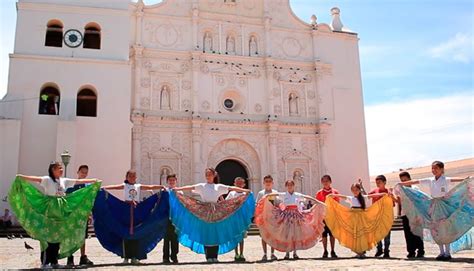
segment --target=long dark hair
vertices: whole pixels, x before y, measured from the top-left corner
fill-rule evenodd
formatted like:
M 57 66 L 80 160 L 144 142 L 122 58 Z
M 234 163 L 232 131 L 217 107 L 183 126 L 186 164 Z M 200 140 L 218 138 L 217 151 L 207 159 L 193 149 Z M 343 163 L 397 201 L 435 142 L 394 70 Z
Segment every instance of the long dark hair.
M 210 167 L 208 168 L 207 169 L 206 167 L 205 172 L 209 171 L 213 173 L 214 177 L 214 181 L 213 179 L 214 184 L 218 184 L 219 182 L 219 177 L 218 173 L 214 168 Z
M 352 183 L 351 189 L 355 187 L 355 188 L 359 189 L 360 193 L 359 191 L 358 197 L 357 195 L 356 197 L 360 204 L 362 209 L 364 209 L 366 208 L 366 204 L 363 196 L 361 190 L 362 192 L 362 186 L 358 183 L 354 183 L 353 185 Z
M 61 163 L 57 162 L 58 161 L 54 161 L 50 163 L 48 169 L 48 174 L 51 179 L 55 182 L 56 182 L 56 179 L 53 172 L 56 168 L 61 166 Z

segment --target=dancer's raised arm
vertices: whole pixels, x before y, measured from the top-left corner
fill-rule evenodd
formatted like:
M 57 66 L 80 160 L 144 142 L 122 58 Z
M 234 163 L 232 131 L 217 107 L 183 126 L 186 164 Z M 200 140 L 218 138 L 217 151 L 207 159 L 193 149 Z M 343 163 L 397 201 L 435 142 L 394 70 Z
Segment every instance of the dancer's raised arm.
M 24 180 L 31 182 L 41 183 L 42 179 L 42 177 L 36 176 L 30 176 L 19 174 L 15 175 L 18 177 L 19 177 Z

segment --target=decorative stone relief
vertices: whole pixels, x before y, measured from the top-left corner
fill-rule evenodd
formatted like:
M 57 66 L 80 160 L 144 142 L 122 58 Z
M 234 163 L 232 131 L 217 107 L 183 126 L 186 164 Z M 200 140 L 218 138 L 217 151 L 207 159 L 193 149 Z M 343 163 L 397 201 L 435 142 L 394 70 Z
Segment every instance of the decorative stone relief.
M 239 86 L 241 87 L 245 87 L 247 84 L 247 80 L 244 78 L 240 78 L 239 81 Z
M 208 101 L 204 101 L 201 106 L 203 110 L 204 110 L 208 111 L 210 108 L 210 103 Z
M 298 40 L 292 37 L 288 37 L 284 39 L 282 43 L 282 48 L 285 55 L 289 57 L 298 57 L 301 53 L 302 48 Z
M 150 104 L 150 99 L 148 98 L 142 98 L 140 102 L 141 107 L 144 108 L 149 108 Z
M 224 86 L 225 82 L 224 76 L 220 75 L 216 75 L 216 83 L 221 86 Z
M 150 86 L 150 78 L 144 77 L 140 79 L 142 80 L 141 81 L 140 83 L 141 87 L 145 88 L 149 88 Z
M 190 90 L 192 86 L 192 85 L 191 81 L 187 80 L 183 80 L 182 83 L 182 89 L 185 90 Z
M 177 30 L 173 25 L 169 24 L 164 24 L 157 26 L 153 33 L 154 40 L 155 40 L 161 45 L 165 47 L 170 47 L 176 44 L 178 40 L 179 34 Z
M 209 69 L 208 65 L 205 64 L 201 64 L 200 67 L 200 71 L 206 74 L 209 73 Z
M 312 100 L 316 98 L 316 94 L 315 91 L 311 90 L 309 91 L 308 91 L 307 95 L 308 99 Z
M 262 109 L 262 105 L 258 104 L 256 104 L 255 107 L 255 112 L 260 113 L 261 112 L 263 108 Z
M 152 68 L 152 62 L 149 60 L 144 60 L 142 66 L 143 64 L 143 68 L 150 69 Z
M 273 91 L 273 96 L 276 97 L 280 97 L 280 94 L 281 92 L 279 88 L 274 88 Z
M 316 115 L 317 113 L 316 108 L 314 107 L 309 107 L 308 111 L 310 115 Z
M 281 110 L 281 106 L 279 105 L 275 105 L 274 108 L 274 113 L 278 115 L 281 115 L 282 111 Z
M 182 107 L 185 109 L 189 109 L 187 110 L 191 109 L 191 101 L 187 99 L 184 99 L 182 102 Z

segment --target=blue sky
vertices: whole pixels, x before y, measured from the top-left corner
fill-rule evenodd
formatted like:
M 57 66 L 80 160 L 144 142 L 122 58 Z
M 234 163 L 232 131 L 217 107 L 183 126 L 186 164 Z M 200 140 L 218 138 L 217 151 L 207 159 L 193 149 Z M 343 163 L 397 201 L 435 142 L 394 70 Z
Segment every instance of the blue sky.
M 361 61 L 369 154 L 370 172 L 374 174 L 395 170 L 399 168 L 425 165 L 436 159 L 448 161 L 473 156 L 474 150 L 473 106 L 474 102 L 473 69 L 474 55 L 473 50 L 473 1 L 469 0 L 383 0 L 290 0 L 294 13 L 307 22 L 312 14 L 316 14 L 319 22 L 330 23 L 330 9 L 337 5 L 341 10 L 341 18 L 344 25 L 359 34 L 360 41 Z M 13 46 L 16 12 L 14 0 L 0 0 L 0 98 L 5 94 L 8 74 L 8 54 L 13 51 Z M 161 2 L 151 0 L 146 2 L 150 3 Z

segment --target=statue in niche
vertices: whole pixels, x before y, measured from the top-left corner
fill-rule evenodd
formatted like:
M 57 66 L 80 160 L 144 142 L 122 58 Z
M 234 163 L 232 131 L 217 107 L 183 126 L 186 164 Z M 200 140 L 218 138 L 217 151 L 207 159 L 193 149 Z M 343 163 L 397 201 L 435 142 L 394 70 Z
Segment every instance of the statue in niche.
M 204 36 L 203 44 L 204 46 L 203 51 L 206 52 L 212 52 L 212 45 L 213 43 L 211 34 L 208 32 L 206 32 Z
M 233 36 L 228 36 L 226 42 L 226 52 L 229 54 L 235 54 L 235 40 Z
M 296 185 L 297 185 L 298 190 L 301 191 L 302 189 L 303 183 L 302 183 L 304 176 L 303 176 L 301 171 L 299 170 L 295 170 L 293 174 L 293 180 L 294 180 Z
M 290 116 L 298 115 L 298 98 L 295 93 L 291 93 L 289 97 L 289 110 Z
M 255 35 L 250 37 L 249 46 L 249 56 L 254 56 L 258 55 L 258 47 Z
M 165 85 L 162 87 L 160 101 L 161 101 L 160 105 L 160 109 L 165 110 L 170 110 L 170 98 L 169 87 L 166 85 Z

